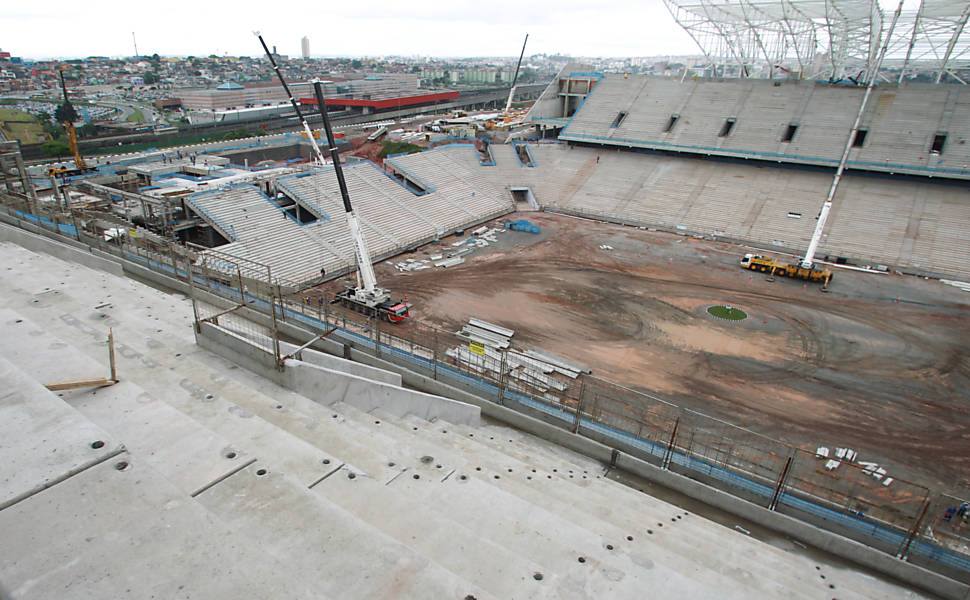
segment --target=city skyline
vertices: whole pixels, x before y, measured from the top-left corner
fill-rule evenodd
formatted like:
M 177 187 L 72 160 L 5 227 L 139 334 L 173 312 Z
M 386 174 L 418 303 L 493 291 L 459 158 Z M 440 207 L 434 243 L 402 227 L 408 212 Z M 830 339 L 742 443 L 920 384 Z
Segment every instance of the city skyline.
M 134 56 L 132 32 L 136 35 L 139 54 L 173 56 L 206 55 L 258 56 L 261 52 L 252 32 L 258 29 L 281 54 L 300 57 L 302 37 L 315 38 L 307 23 L 326 23 L 326 33 L 318 34 L 312 57 L 355 56 L 499 57 L 517 55 L 524 33 L 531 33 L 526 55 L 541 54 L 612 57 L 697 54 L 697 49 L 690 37 L 676 25 L 661 0 L 636 3 L 620 0 L 605 0 L 595 5 L 583 0 L 539 1 L 523 5 L 506 0 L 496 0 L 484 12 L 480 4 L 462 0 L 447 5 L 421 0 L 405 5 L 384 1 L 363 6 L 335 5 L 322 9 L 313 8 L 296 14 L 288 10 L 270 12 L 253 2 L 238 2 L 230 13 L 210 5 L 193 5 L 191 10 L 140 11 L 116 0 L 101 1 L 94 11 L 62 0 L 22 6 L 6 10 L 2 49 L 28 59 Z

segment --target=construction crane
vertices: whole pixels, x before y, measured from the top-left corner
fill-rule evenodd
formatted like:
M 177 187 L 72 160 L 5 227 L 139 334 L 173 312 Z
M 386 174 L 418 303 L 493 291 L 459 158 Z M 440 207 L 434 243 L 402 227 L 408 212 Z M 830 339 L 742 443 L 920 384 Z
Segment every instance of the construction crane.
M 529 35 L 526 33 L 520 54 L 513 77 L 512 83 L 504 112 L 507 116 L 511 108 L 516 87 L 517 80 Z
M 55 119 L 62 124 L 67 134 L 71 153 L 72 153 L 75 165 L 75 169 L 69 169 L 63 166 L 52 167 L 48 170 L 49 175 L 74 175 L 89 170 L 79 150 L 77 133 L 74 123 L 78 118 L 78 114 L 69 99 L 64 76 L 64 67 L 59 70 L 60 80 L 64 101 L 55 111 Z
M 326 107 L 322 82 L 314 79 L 313 85 L 317 103 L 323 121 L 328 147 L 341 196 L 347 223 L 354 245 L 357 268 L 356 273 L 356 286 L 349 286 L 343 291 L 338 293 L 335 301 L 355 311 L 393 323 L 400 323 L 409 317 L 411 304 L 404 300 L 393 301 L 389 291 L 378 286 L 371 258 L 356 214 L 352 206 L 349 193 L 343 173 L 338 150 Z M 274 57 L 261 35 L 257 32 L 256 34 L 268 58 L 302 125 L 317 160 L 321 165 L 325 164 L 324 156 L 304 116 L 299 104 L 293 96 Z
M 831 270 L 817 267 L 815 258 L 834 199 L 848 162 L 849 155 L 858 135 L 861 123 L 896 26 L 902 11 L 904 0 L 900 0 L 876 61 L 867 73 L 867 85 L 854 122 L 845 144 L 842 155 L 827 195 L 818 215 L 816 225 L 805 255 L 798 264 L 787 264 L 761 255 L 745 254 L 739 262 L 742 268 L 810 281 L 821 282 L 825 291 L 832 278 Z

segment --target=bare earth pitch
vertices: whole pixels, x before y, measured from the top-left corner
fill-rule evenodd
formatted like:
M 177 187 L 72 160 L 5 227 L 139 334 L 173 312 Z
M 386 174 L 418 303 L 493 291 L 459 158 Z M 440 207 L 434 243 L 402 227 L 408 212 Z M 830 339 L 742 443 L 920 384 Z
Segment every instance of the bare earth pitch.
M 828 295 L 816 286 L 787 280 L 767 281 L 763 275 L 742 271 L 736 264 L 744 249 L 737 246 L 542 213 L 527 216 L 543 228 L 540 235 L 507 231 L 496 246 L 478 250 L 460 267 L 400 273 L 386 262 L 378 267 L 381 282 L 415 302 L 415 320 L 454 331 L 472 315 L 515 329 L 518 346 L 540 348 L 589 365 L 598 376 L 663 396 L 681 404 L 813 451 L 817 445 L 853 447 L 868 459 L 886 465 L 897 477 L 953 491 L 970 483 L 970 414 L 965 409 L 970 401 L 970 295 L 936 281 L 838 270 Z M 736 307 L 748 315 L 742 322 L 713 318 L 706 310 L 715 304 Z M 422 247 L 413 257 L 436 253 L 454 241 L 450 237 L 441 246 Z

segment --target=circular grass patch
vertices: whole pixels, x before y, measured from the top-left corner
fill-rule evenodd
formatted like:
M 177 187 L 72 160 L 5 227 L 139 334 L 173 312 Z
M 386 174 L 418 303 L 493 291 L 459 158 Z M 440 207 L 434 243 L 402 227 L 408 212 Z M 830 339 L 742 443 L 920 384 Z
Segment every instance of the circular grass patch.
M 733 307 L 721 305 L 716 305 L 708 308 L 707 311 L 710 315 L 716 318 L 734 321 L 739 321 L 747 318 L 747 314 L 741 310 Z

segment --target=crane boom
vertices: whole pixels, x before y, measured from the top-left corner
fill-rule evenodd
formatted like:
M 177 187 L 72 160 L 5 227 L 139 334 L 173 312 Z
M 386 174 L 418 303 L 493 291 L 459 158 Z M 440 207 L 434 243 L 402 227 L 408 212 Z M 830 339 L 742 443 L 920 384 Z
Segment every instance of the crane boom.
M 892 35 L 901 13 L 903 6 L 904 0 L 900 0 L 895 12 L 888 31 L 875 64 L 868 75 L 867 86 L 852 128 L 847 139 L 841 158 L 828 193 L 818 216 L 816 226 L 805 255 L 800 264 L 804 268 L 809 269 L 813 267 L 817 249 L 820 242 L 833 201 L 845 170 L 850 152 L 852 148 L 882 64 L 888 49 Z
M 352 206 L 337 147 L 326 107 L 322 82 L 316 78 L 313 82 L 315 96 L 323 122 L 328 145 L 327 150 L 332 161 L 340 192 L 348 228 L 354 244 L 358 287 L 349 287 L 344 292 L 337 294 L 336 302 L 341 302 L 357 311 L 384 319 L 393 323 L 398 323 L 408 318 L 411 305 L 405 300 L 394 302 L 387 290 L 378 286 L 370 254 L 356 214 Z M 272 66 L 294 109 L 314 152 L 316 159 L 321 165 L 325 164 L 324 155 L 316 141 L 299 104 L 293 96 L 277 63 L 261 35 L 257 32 L 256 34 Z
M 77 132 L 73 122 L 77 119 L 77 113 L 69 99 L 64 76 L 63 67 L 59 72 L 61 86 L 64 99 L 64 103 L 60 112 L 62 125 L 67 133 L 69 144 L 75 163 L 75 168 L 79 171 L 83 171 L 87 170 L 87 166 L 79 150 Z
M 301 123 L 305 133 L 311 144 L 316 158 L 320 165 L 325 164 L 324 157 L 300 108 L 299 104 L 295 99 L 278 66 L 273 55 L 259 32 L 255 32 L 270 62 L 272 67 Z
M 367 294 L 374 295 L 378 288 L 369 252 L 367 248 L 365 239 L 360 230 L 360 226 L 351 204 L 350 198 L 339 157 L 339 153 L 335 140 L 326 107 L 322 83 L 318 80 L 313 81 L 314 90 L 320 113 L 322 117 L 329 150 L 341 195 L 347 221 L 354 242 L 359 274 L 363 290 Z
M 517 79 L 519 74 L 521 64 L 529 35 L 527 32 L 523 44 L 514 74 L 505 110 L 505 114 L 510 111 L 516 86 Z

